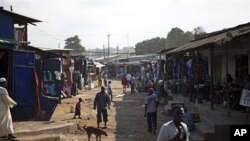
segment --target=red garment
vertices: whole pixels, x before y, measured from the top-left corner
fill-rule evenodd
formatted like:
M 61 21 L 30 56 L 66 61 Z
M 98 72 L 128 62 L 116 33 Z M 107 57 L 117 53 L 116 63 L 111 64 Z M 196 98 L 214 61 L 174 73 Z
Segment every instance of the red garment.
M 35 110 L 36 116 L 39 116 L 41 112 L 40 102 L 39 95 L 39 82 L 38 77 L 36 72 L 34 72 L 34 76 L 35 80 L 34 78 L 35 83 L 34 81 L 35 86 L 34 84 L 35 89 L 34 87 L 35 93 Z
M 77 102 L 76 107 L 75 108 L 80 110 L 81 108 L 81 102 Z
M 127 85 L 128 83 L 128 81 L 126 77 L 123 77 L 122 80 L 122 85 Z

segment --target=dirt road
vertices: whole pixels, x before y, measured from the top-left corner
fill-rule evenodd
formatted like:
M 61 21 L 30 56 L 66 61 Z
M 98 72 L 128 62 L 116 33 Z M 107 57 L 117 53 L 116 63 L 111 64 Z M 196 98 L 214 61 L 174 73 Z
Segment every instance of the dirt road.
M 107 124 L 108 129 L 104 129 L 108 134 L 108 136 L 102 136 L 102 141 L 151 141 L 155 138 L 152 134 L 147 132 L 147 127 L 146 118 L 142 115 L 144 115 L 144 100 L 145 94 L 139 93 L 138 92 L 134 95 L 130 95 L 130 89 L 127 89 L 127 93 L 125 94 L 122 93 L 122 87 L 120 81 L 114 80 L 112 81 L 114 97 L 111 105 L 111 109 L 108 112 L 109 117 L 108 118 L 109 120 Z M 100 91 L 100 88 L 95 88 L 91 90 L 85 90 L 79 91 L 79 95 L 73 98 L 63 99 L 61 104 L 59 104 L 54 113 L 50 121 L 63 121 L 77 123 L 82 126 L 86 125 L 89 126 L 96 126 L 96 113 L 93 109 L 93 100 L 96 93 Z M 80 96 L 83 100 L 82 107 L 82 119 L 73 119 L 74 113 L 71 113 L 71 109 L 70 107 L 74 106 Z M 87 140 L 86 132 L 80 131 L 75 134 L 69 135 L 64 135 L 66 140 L 85 141 Z M 158 129 L 159 131 L 161 124 L 170 118 L 161 114 L 162 108 L 162 104 L 158 109 Z M 95 141 L 94 135 L 92 135 L 91 140 Z M 102 127 L 105 125 L 101 122 L 100 126 Z

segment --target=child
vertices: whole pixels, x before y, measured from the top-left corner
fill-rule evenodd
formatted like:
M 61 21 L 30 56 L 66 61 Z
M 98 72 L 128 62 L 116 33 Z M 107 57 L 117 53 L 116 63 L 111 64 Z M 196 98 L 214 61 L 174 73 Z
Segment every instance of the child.
M 108 88 L 107 86 L 109 97 L 110 95 L 110 99 L 112 102 L 113 97 L 112 90 L 112 86 L 111 81 L 108 81 Z
M 80 97 L 79 100 L 76 105 L 75 108 L 75 112 L 74 119 L 76 119 L 76 116 L 80 116 L 77 118 L 81 119 L 81 104 L 82 100 Z

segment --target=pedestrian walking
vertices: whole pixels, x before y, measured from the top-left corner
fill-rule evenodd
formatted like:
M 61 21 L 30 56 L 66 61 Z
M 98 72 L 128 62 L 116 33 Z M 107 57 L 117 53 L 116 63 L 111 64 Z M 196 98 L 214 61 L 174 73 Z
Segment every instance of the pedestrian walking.
M 149 132 L 153 132 L 151 133 L 156 134 L 157 126 L 157 108 L 159 103 L 158 96 L 155 94 L 153 89 L 151 88 L 148 93 L 148 94 L 145 98 L 145 110 L 144 117 L 147 117 L 148 131 Z
M 72 96 L 76 96 L 78 94 L 77 83 L 74 81 L 73 81 L 71 89 L 71 94 Z
M 94 100 L 94 110 L 98 109 L 97 110 L 97 125 L 98 129 L 99 127 L 100 122 L 104 121 L 104 125 L 105 129 L 107 127 L 106 124 L 108 120 L 107 108 L 110 109 L 110 97 L 108 95 L 105 91 L 105 87 L 103 85 L 101 88 L 101 92 L 97 93 Z
M 129 87 L 131 78 L 131 74 L 127 74 L 126 76 L 128 83 L 127 84 L 128 89 Z
M 108 77 L 106 71 L 103 76 L 104 82 L 104 86 L 107 87 L 107 81 Z
M 130 81 L 131 89 L 131 94 L 135 94 L 135 93 L 136 79 L 133 75 L 132 73 Z
M 128 84 L 127 85 L 128 81 L 126 75 L 124 75 L 122 79 L 123 91 L 124 95 L 126 92 L 126 88 Z
M 14 134 L 14 132 L 12 118 L 11 114 L 10 109 L 11 108 L 17 104 L 9 95 L 5 87 L 7 83 L 5 78 L 0 78 L 0 137 L 3 138 L 7 138 L 9 140 L 16 138 L 13 134 Z
M 109 79 L 108 84 L 107 90 L 108 92 L 109 97 L 110 95 L 110 99 L 112 102 L 113 98 L 113 94 L 111 81 Z
M 73 118 L 74 118 L 75 120 L 77 115 L 80 120 L 81 118 L 81 106 L 82 100 L 80 97 L 77 103 L 76 102 L 75 110 L 75 114 Z
M 161 128 L 158 136 L 157 141 L 189 141 L 189 137 L 190 133 L 189 133 L 187 125 L 183 122 L 184 110 L 181 106 L 178 106 L 173 109 L 173 120 L 170 121 L 163 124 Z
M 101 87 L 102 85 L 102 76 L 100 72 L 98 75 L 98 87 Z

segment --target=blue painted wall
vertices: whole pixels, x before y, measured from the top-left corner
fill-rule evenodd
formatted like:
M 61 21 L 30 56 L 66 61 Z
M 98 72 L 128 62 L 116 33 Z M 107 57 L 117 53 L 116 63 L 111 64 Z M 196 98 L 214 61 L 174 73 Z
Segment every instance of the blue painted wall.
M 13 41 L 14 37 L 14 22 L 12 17 L 6 14 L 2 13 L 0 13 L 0 38 L 12 39 Z
M 35 115 L 35 100 L 34 79 L 34 71 L 35 67 L 34 62 L 34 52 L 20 51 L 14 50 L 13 53 L 13 79 L 14 77 L 13 84 L 14 84 L 13 89 L 14 98 L 15 100 L 18 104 L 15 108 L 14 106 L 13 118 L 17 120 L 28 120 L 34 117 Z M 24 114 L 19 114 L 22 113 Z

